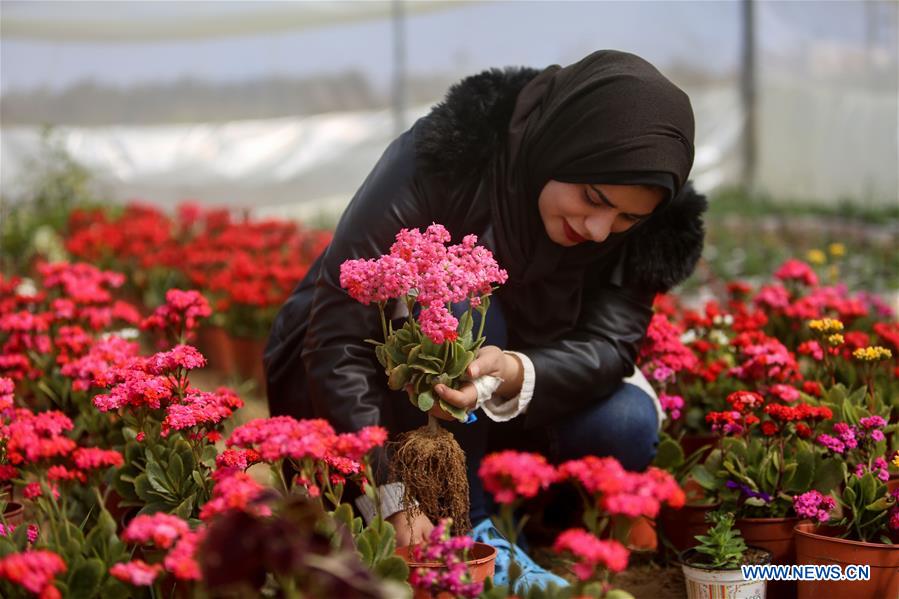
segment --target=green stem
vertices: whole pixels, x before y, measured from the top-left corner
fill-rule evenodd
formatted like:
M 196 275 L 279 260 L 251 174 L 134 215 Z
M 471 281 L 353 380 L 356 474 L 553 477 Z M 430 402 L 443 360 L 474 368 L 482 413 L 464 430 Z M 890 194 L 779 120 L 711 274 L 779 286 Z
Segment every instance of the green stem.
M 379 302 L 378 306 L 382 328 L 383 336 L 385 343 L 387 342 L 388 338 L 388 333 L 385 314 L 384 309 L 384 302 Z

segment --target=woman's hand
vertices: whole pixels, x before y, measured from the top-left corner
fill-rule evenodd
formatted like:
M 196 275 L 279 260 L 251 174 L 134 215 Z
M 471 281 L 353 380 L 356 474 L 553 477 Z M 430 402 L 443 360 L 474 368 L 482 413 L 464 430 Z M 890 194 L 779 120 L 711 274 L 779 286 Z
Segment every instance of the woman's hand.
M 474 379 L 485 375 L 489 375 L 499 378 L 502 382 L 495 394 L 508 399 L 514 397 L 520 393 L 523 381 L 523 367 L 518 357 L 504 353 L 498 346 L 485 346 L 479 349 L 477 356 L 468 367 L 466 373 L 469 379 Z M 454 406 L 471 410 L 477 406 L 477 390 L 472 382 L 466 380 L 459 389 L 453 389 L 445 385 L 436 385 L 435 390 L 439 398 Z M 443 410 L 437 402 L 430 411 L 431 415 L 446 420 L 454 420 L 453 416 Z
M 414 543 L 421 543 L 427 540 L 434 526 L 428 517 L 421 513 L 413 517 L 410 522 L 405 511 L 401 510 L 385 519 L 395 528 L 397 546 L 407 546 Z

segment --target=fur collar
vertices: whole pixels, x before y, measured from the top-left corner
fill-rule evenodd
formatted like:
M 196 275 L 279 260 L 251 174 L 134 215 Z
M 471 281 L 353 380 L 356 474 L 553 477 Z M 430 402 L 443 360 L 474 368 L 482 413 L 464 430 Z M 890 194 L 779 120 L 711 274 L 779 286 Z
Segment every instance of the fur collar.
M 435 106 L 427 117 L 418 122 L 415 140 L 416 158 L 425 170 L 449 182 L 456 182 L 476 176 L 489 158 L 503 143 L 518 93 L 540 71 L 530 68 L 489 69 L 464 79 L 450 88 L 444 101 Z M 704 233 L 702 215 L 707 207 L 706 199 L 688 182 L 677 201 L 677 207 L 648 222 L 641 233 L 628 242 L 623 252 L 624 268 L 627 277 L 648 290 L 659 292 L 667 291 L 688 277 L 693 271 L 702 253 Z

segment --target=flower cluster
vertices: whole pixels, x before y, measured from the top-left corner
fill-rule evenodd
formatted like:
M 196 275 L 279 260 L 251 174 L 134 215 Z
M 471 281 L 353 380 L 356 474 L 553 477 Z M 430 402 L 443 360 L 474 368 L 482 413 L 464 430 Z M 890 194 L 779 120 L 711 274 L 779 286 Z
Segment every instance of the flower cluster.
M 150 515 L 139 515 L 132 520 L 121 537 L 128 543 L 153 545 L 166 551 L 161 564 L 148 564 L 141 559 L 114 565 L 110 570 L 110 574 L 118 579 L 136 586 L 150 586 L 163 571 L 167 571 L 177 579 L 187 581 L 200 579 L 200 567 L 196 559 L 196 553 L 204 534 L 204 529 L 191 530 L 187 522 L 180 518 L 162 512 Z
M 67 567 L 62 558 L 56 553 L 46 550 L 29 550 L 24 552 L 11 554 L 0 558 L 0 579 L 5 579 L 44 599 L 58 599 L 62 596 L 54 585 L 54 580 L 57 575 L 66 571 Z
M 831 512 L 836 506 L 836 502 L 831 496 L 826 496 L 815 490 L 810 491 L 793 497 L 793 503 L 794 509 L 797 515 L 803 518 L 815 519 L 819 522 L 826 522 L 830 519 Z
M 559 466 L 558 473 L 560 480 L 574 480 L 594 499 L 595 505 L 609 514 L 633 517 L 642 516 L 653 518 L 657 516 L 660 508 L 664 503 L 676 509 L 685 504 L 685 494 L 676 481 L 669 473 L 654 467 L 640 473 L 626 471 L 616 459 L 588 456 L 579 460 L 568 461 Z
M 482 460 L 479 470 L 479 475 L 483 482 L 486 490 L 492 494 L 497 502 L 505 504 L 521 499 L 532 498 L 557 480 L 556 470 L 547 462 L 545 457 L 538 454 L 508 450 L 488 455 Z
M 410 554 L 415 562 L 441 564 L 442 568 L 418 568 L 412 571 L 409 580 L 413 587 L 429 592 L 435 596 L 444 592 L 456 597 L 474 598 L 479 596 L 483 589 L 483 582 L 471 582 L 465 562 L 466 554 L 475 544 L 469 536 L 450 536 L 451 519 L 442 519 L 431 531 L 426 543 L 413 545 Z
M 477 236 L 468 234 L 459 245 L 445 246 L 452 238 L 443 225 L 433 224 L 423 233 L 416 229 L 403 229 L 398 233 L 389 253 L 376 259 L 348 260 L 341 265 L 340 283 L 352 298 L 366 305 L 376 303 L 382 306 L 389 300 L 412 296 L 422 309 L 417 319 L 423 333 L 436 344 L 457 339 L 458 320 L 448 311 L 447 305 L 469 299 L 478 304 L 481 297 L 490 294 L 493 285 L 505 283 L 508 275 L 497 264 L 489 250 L 477 245 Z
M 623 571 L 627 567 L 629 552 L 621 543 L 613 540 L 601 540 L 586 530 L 580 529 L 570 529 L 561 533 L 554 542 L 553 548 L 556 552 L 568 554 L 574 558 L 573 572 L 582 581 L 592 579 L 598 566 L 613 572 Z

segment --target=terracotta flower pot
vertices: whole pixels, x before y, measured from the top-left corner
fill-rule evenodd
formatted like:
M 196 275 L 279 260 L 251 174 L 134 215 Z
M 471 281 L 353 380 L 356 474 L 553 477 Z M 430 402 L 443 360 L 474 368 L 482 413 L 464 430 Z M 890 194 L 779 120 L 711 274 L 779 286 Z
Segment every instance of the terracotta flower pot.
M 642 516 L 632 520 L 629 524 L 626 542 L 626 546 L 631 550 L 636 551 L 655 551 L 658 546 L 658 539 L 655 527 L 651 519 Z
M 870 566 L 870 578 L 866 581 L 837 581 L 833 580 L 803 581 L 798 582 L 798 599 L 814 599 L 851 597 L 855 599 L 894 599 L 899 597 L 899 546 L 848 540 L 835 537 L 838 531 L 832 527 L 816 526 L 812 523 L 800 523 L 795 526 L 796 564 L 838 565 L 842 567 L 852 564 Z
M 660 534 L 663 538 L 667 540 L 680 552 L 697 545 L 696 535 L 706 534 L 709 529 L 709 523 L 705 521 L 706 514 L 719 508 L 721 503 L 713 504 L 687 504 L 676 510 L 666 506 L 662 507 L 657 522 Z
M 204 326 L 199 329 L 197 343 L 201 352 L 207 359 L 208 367 L 226 376 L 234 375 L 236 371 L 235 356 L 232 340 L 223 327 L 217 326 Z
M 482 543 L 475 543 L 473 547 L 469 552 L 469 559 L 465 562 L 472 582 L 482 582 L 495 574 L 495 561 L 497 554 L 496 548 L 488 544 Z M 410 547 L 406 546 L 396 547 L 396 553 L 409 565 L 410 573 L 418 568 L 433 569 L 443 569 L 445 565 L 435 562 L 420 562 L 412 561 L 410 557 Z M 427 591 L 415 588 L 412 599 L 452 599 L 453 595 L 449 593 L 440 593 L 436 596 Z
M 14 502 L 8 502 L 4 509 L 3 515 L 4 519 L 7 524 L 15 527 L 24 523 L 24 505 Z
M 765 549 L 772 553 L 772 564 L 795 564 L 794 528 L 802 520 L 796 516 L 791 518 L 746 518 L 737 520 L 735 524 L 747 544 Z M 774 599 L 790 599 L 796 596 L 796 581 L 769 581 L 768 588 L 768 596 Z
M 263 356 L 265 345 L 265 339 L 244 338 L 234 337 L 232 341 L 236 368 L 239 375 L 256 381 L 260 391 L 264 396 L 266 387 L 263 363 Z

